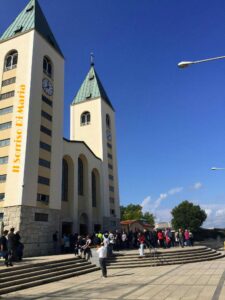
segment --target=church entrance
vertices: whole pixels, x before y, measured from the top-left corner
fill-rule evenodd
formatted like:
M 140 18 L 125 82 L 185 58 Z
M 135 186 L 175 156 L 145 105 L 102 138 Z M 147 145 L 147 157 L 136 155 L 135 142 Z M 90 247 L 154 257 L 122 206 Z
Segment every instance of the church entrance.
M 97 233 L 101 231 L 101 224 L 94 224 L 94 232 Z
M 88 229 L 86 224 L 80 224 L 80 235 L 82 235 L 86 236 L 88 233 Z
M 62 237 L 64 234 L 68 235 L 73 234 L 73 223 L 71 222 L 63 222 L 62 225 Z
M 81 213 L 80 220 L 80 235 L 87 235 L 89 233 L 88 230 L 88 218 L 87 214 L 83 213 L 82 215 Z

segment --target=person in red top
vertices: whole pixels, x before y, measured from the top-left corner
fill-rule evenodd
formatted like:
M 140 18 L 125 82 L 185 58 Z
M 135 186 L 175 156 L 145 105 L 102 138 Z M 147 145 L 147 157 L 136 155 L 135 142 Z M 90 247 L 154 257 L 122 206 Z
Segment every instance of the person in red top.
M 140 257 L 144 256 L 144 254 L 145 256 L 144 251 L 145 237 L 143 233 L 139 233 L 138 236 L 138 242 L 140 243 L 139 254 L 140 252 Z
M 190 246 L 190 235 L 188 229 L 185 229 L 184 235 L 185 239 L 186 246 Z
M 163 230 L 159 230 L 157 235 L 158 237 L 159 246 L 163 248 L 165 247 L 164 242 L 164 235 L 162 231 Z

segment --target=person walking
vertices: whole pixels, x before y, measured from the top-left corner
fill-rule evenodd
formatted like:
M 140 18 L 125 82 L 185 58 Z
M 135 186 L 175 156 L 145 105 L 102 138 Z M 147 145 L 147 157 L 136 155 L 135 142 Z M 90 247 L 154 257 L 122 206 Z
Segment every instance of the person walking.
M 99 261 L 100 267 L 102 271 L 102 277 L 105 278 L 107 277 L 106 259 L 107 255 L 107 248 L 104 244 L 103 241 L 100 245 L 100 246 L 97 250 L 98 255 L 99 257 Z
M 92 258 L 91 247 L 91 243 L 92 243 L 91 239 L 89 235 L 87 235 L 86 240 L 86 242 L 84 246 L 83 245 L 84 257 L 87 261 L 90 260 L 91 256 Z

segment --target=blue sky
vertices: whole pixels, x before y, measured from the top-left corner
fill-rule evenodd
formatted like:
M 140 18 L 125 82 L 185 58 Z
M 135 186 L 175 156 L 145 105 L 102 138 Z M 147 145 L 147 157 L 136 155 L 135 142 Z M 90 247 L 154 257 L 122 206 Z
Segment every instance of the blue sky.
M 225 167 L 225 60 L 196 65 L 183 70 L 177 69 L 177 63 L 182 60 L 194 60 L 217 56 L 225 55 L 225 1 L 193 0 L 75 0 L 38 0 L 66 58 L 65 73 L 65 136 L 69 138 L 69 106 L 89 68 L 89 53 L 94 50 L 96 69 L 109 96 L 116 110 L 117 142 L 121 205 L 132 203 L 142 204 L 144 210 L 151 210 L 160 221 L 170 220 L 170 209 L 185 199 L 200 205 L 208 213 L 208 218 L 204 226 L 209 227 L 219 226 L 225 228 L 225 171 L 210 171 L 211 166 Z M 27 3 L 27 0 L 1 0 L 0 21 L 0 32 L 2 33 Z

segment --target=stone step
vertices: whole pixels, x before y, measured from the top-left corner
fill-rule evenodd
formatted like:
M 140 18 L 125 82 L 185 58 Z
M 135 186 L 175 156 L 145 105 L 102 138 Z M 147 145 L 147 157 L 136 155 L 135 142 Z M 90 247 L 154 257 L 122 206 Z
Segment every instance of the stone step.
M 220 258 L 221 256 L 221 254 L 217 253 L 218 254 L 214 254 L 201 257 L 203 256 L 197 257 L 199 256 L 197 256 L 177 258 L 169 257 L 165 258 L 160 256 L 150 257 L 152 258 L 140 257 L 140 256 L 135 259 L 126 261 L 116 260 L 108 260 L 107 263 L 111 265 L 116 264 L 125 265 L 130 264 L 134 263 L 132 264 L 138 263 L 139 265 L 142 264 L 150 263 L 155 261 L 168 262 L 188 261 L 191 261 L 196 259 L 205 260 L 213 258 Z
M 77 261 L 78 262 L 83 261 L 85 260 L 78 257 L 74 257 L 74 258 L 65 259 L 53 260 L 48 262 L 32 263 L 19 266 L 19 264 L 17 267 L 17 265 L 12 268 L 7 268 L 0 270 L 0 275 L 6 273 L 12 273 L 16 270 L 17 272 L 21 270 L 22 271 L 26 269 L 28 269 L 33 268 L 31 269 L 37 268 L 48 265 L 56 266 L 69 264 L 69 263 Z
M 210 248 L 205 247 L 201 247 L 201 248 L 185 250 L 181 249 L 177 251 L 171 250 L 173 251 L 164 250 L 166 251 L 159 251 L 155 253 L 148 253 L 143 257 L 138 256 L 138 254 L 132 253 L 127 254 L 129 255 L 124 254 L 122 255 L 120 254 L 110 258 L 107 260 L 108 268 L 112 269 L 117 268 L 126 268 L 147 267 L 164 265 L 181 264 L 199 262 L 204 261 L 213 260 L 225 257 L 225 254 L 217 251 Z
M 214 250 L 210 251 L 198 253 L 193 254 L 193 253 L 182 254 L 170 255 L 158 252 L 154 253 L 146 253 L 145 251 L 145 256 L 142 258 L 146 260 L 157 257 L 164 259 L 171 258 L 177 259 L 180 258 L 199 257 L 204 257 L 210 255 L 216 255 L 214 256 L 220 255 L 220 253 Z M 119 256 L 116 255 L 116 256 L 108 258 L 108 261 L 128 261 L 133 260 L 131 261 L 138 259 L 138 252 L 137 254 L 132 256 L 133 257 Z
M 187 248 L 190 250 L 182 250 L 184 249 L 176 250 L 165 250 L 166 252 L 161 251 L 156 248 L 157 249 L 157 253 L 162 253 L 164 255 L 170 255 L 168 256 L 175 255 L 184 255 L 192 253 L 194 254 L 197 253 L 204 253 L 210 251 L 217 251 L 210 248 L 204 247 L 205 248 L 195 249 Z M 126 257 L 135 257 L 136 254 L 127 252 L 129 253 L 124 254 L 122 253 L 117 253 L 117 255 L 115 256 L 121 257 L 125 256 Z M 149 252 L 149 249 L 145 249 L 145 252 Z M 151 250 L 152 252 L 154 251 L 152 250 Z M 138 252 L 138 249 L 137 250 Z
M 73 274 L 75 272 L 87 270 L 89 270 L 95 267 L 96 266 L 90 264 L 90 263 L 87 265 L 82 265 L 78 267 L 76 266 L 69 269 L 65 268 L 66 269 L 58 271 L 56 270 L 42 270 L 44 271 L 40 274 L 35 274 L 35 273 L 31 275 L 28 272 L 23 278 L 17 279 L 11 278 L 10 282 L 8 281 L 9 282 L 0 283 L 0 293 L 3 287 L 4 288 L 5 288 L 9 286 L 15 286 L 35 281 L 51 278 L 56 276 Z
M 25 265 L 11 267 L 0 270 L 0 295 L 34 286 L 59 280 L 99 270 L 99 268 L 83 259 L 76 257 L 71 258 L 51 260 L 38 263 L 25 264 Z
M 33 281 L 29 281 L 26 283 L 11 285 L 9 281 L 9 284 L 5 287 L 0 289 L 0 295 L 8 293 L 13 292 L 24 289 L 45 284 L 56 281 L 62 280 L 68 278 L 77 276 L 82 275 L 87 273 L 92 272 L 99 270 L 99 268 L 93 265 L 89 265 L 91 266 L 87 269 L 82 270 L 78 271 L 74 271 L 69 273 L 62 274 L 58 275 L 60 274 L 54 276 L 41 279 L 37 279 Z
M 85 261 L 74 261 L 76 262 L 65 263 L 61 263 L 60 266 L 52 264 L 50 264 L 43 266 L 26 268 L 26 269 L 17 271 L 16 269 L 8 273 L 7 272 L 2 275 L 0 273 L 0 287 L 3 282 L 8 282 L 12 280 L 22 279 L 28 275 L 29 275 L 30 278 L 33 274 L 35 276 L 40 275 L 44 273 L 49 273 L 57 271 L 66 270 L 72 269 L 76 267 L 77 268 L 90 265 L 90 263 Z
M 213 257 L 209 257 L 202 259 L 199 258 L 186 260 L 163 261 L 156 259 L 155 261 L 147 262 L 146 262 L 142 264 L 140 262 L 138 263 L 125 264 L 115 263 L 109 265 L 108 268 L 111 269 L 129 268 L 148 267 L 160 266 L 167 265 L 185 264 L 190 263 L 200 262 L 209 261 L 222 258 L 223 257 L 225 257 L 225 255 L 221 255 L 219 256 Z

